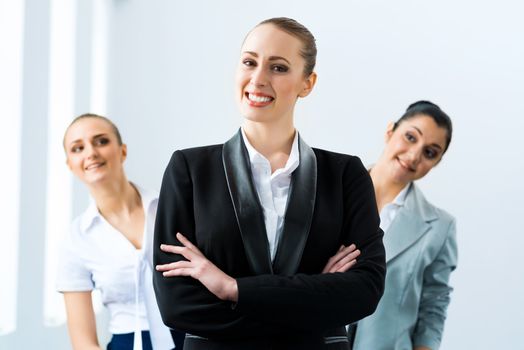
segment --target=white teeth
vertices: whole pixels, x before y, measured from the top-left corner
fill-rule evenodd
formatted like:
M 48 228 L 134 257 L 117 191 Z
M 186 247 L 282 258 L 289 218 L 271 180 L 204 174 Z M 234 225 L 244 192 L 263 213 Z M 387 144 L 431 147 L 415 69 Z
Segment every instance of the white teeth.
M 86 170 L 89 170 L 100 167 L 100 166 L 104 164 L 102 163 L 95 163 L 97 164 L 92 164 L 87 167 Z
M 249 99 L 250 100 L 254 102 L 262 103 L 271 101 L 272 99 L 271 97 L 261 96 L 259 96 L 249 93 L 248 97 Z

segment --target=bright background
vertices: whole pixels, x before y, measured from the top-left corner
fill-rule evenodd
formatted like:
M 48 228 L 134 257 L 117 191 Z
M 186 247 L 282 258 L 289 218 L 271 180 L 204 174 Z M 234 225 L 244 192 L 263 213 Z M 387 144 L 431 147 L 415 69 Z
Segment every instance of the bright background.
M 233 99 L 233 75 L 243 37 L 258 22 L 268 17 L 287 16 L 301 21 L 316 35 L 319 50 L 317 71 L 320 77 L 314 93 L 299 103 L 295 121 L 306 142 L 316 147 L 359 155 L 367 165 L 379 156 L 387 123 L 398 118 L 411 102 L 426 98 L 440 105 L 454 120 L 454 139 L 442 163 L 420 184 L 429 200 L 453 214 L 458 220 L 459 267 L 452 277 L 453 293 L 441 349 L 514 349 L 520 346 L 524 311 L 524 274 L 521 259 L 524 243 L 524 183 L 524 152 L 522 146 L 524 123 L 524 4 L 520 1 L 450 1 L 267 0 L 263 2 L 200 0 L 0 0 L 0 87 L 2 171 L 0 185 L 2 234 L 0 238 L 0 349 L 70 349 L 60 296 L 53 291 L 57 243 L 73 216 L 80 214 L 87 204 L 87 191 L 67 172 L 60 143 L 65 127 L 74 116 L 88 111 L 107 115 L 119 126 L 128 148 L 127 172 L 130 179 L 145 187 L 159 189 L 164 167 L 174 149 L 224 142 L 234 133 L 241 121 Z M 105 347 L 107 314 L 99 314 L 99 335 Z

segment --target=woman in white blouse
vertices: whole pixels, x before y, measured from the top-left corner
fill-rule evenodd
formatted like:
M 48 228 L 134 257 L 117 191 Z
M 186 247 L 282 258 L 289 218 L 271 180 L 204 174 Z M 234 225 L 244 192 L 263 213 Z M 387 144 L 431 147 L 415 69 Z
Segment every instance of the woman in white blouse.
M 109 331 L 114 335 L 106 348 L 111 350 L 142 349 L 171 349 L 175 347 L 173 339 L 183 341 L 183 334 L 170 331 L 161 321 L 152 286 L 152 235 L 158 199 L 157 195 L 143 189 L 128 181 L 123 166 L 127 153 L 127 149 L 116 126 L 107 118 L 91 114 L 85 114 L 75 118 L 66 131 L 63 142 L 69 170 L 88 187 L 92 200 L 86 211 L 75 219 L 63 246 L 57 286 L 64 295 L 66 306 L 69 332 L 74 349 L 99 349 L 91 293 L 94 288 L 101 290 L 103 304 L 109 309 L 110 315 Z
M 452 124 L 449 116 L 436 105 L 428 101 L 419 101 L 410 105 L 398 122 L 389 124 L 385 137 L 386 144 L 383 153 L 369 172 L 373 181 L 384 237 L 384 245 L 386 249 L 387 274 L 385 291 L 374 314 L 358 322 L 353 350 L 436 350 L 440 346 L 451 290 L 449 283 L 450 275 L 457 265 L 457 247 L 455 231 L 455 220 L 451 215 L 429 203 L 414 182 L 423 177 L 440 162 L 450 143 L 452 134 Z

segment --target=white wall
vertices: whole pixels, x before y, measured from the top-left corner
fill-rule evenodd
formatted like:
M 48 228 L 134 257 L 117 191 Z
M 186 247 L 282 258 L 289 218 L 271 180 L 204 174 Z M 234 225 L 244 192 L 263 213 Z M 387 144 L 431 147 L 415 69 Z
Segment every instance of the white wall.
M 300 102 L 296 115 L 298 129 L 310 145 L 361 156 L 365 163 L 372 163 L 380 154 L 386 122 L 398 118 L 410 102 L 427 98 L 440 105 L 454 120 L 454 139 L 443 161 L 421 184 L 428 198 L 454 215 L 458 219 L 459 267 L 451 279 L 454 287 L 442 349 L 476 348 L 481 349 L 515 348 L 523 325 L 519 315 L 524 309 L 524 277 L 520 262 L 524 233 L 520 220 L 524 214 L 522 173 L 524 168 L 521 134 L 524 129 L 524 37 L 523 4 L 517 0 L 485 1 L 377 1 L 338 0 L 326 1 L 268 1 L 252 3 L 241 1 L 109 0 L 107 113 L 120 127 L 129 151 L 127 166 L 129 178 L 147 187 L 159 189 L 163 170 L 173 149 L 223 142 L 233 134 L 241 121 L 233 100 L 233 76 L 241 41 L 248 30 L 262 19 L 277 16 L 293 17 L 309 27 L 317 38 L 319 52 L 317 69 L 319 81 L 312 95 Z M 44 191 L 22 178 L 22 206 L 34 214 L 22 214 L 27 219 L 41 216 Z M 45 111 L 45 105 L 26 77 L 25 122 L 37 122 L 36 105 Z M 27 327 L 20 327 L 18 332 L 0 339 L 0 349 L 6 344 L 26 344 Z M 22 141 L 26 161 L 30 145 L 46 143 L 40 135 L 35 140 L 26 125 Z M 26 54 L 26 73 L 45 75 L 39 68 L 34 44 L 34 55 Z M 65 338 L 65 329 L 40 329 L 40 339 Z M 19 323 L 36 324 L 35 316 L 20 305 Z M 46 166 L 40 161 L 22 167 L 35 173 Z M 85 192 L 75 184 L 76 203 L 85 203 Z M 36 202 L 29 202 L 27 191 L 36 191 Z M 31 284 L 22 280 L 19 288 L 29 288 Z M 34 255 L 41 260 L 41 253 L 33 247 Z

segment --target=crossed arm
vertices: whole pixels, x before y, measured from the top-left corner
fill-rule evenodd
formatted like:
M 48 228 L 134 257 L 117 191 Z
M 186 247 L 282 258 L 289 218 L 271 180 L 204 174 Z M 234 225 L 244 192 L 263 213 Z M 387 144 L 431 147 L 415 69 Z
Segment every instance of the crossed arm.
M 222 271 L 206 258 L 203 253 L 184 236 L 178 232 L 176 236 L 183 246 L 161 244 L 160 249 L 165 252 L 182 255 L 186 260 L 182 260 L 175 262 L 156 266 L 157 271 L 162 272 L 164 277 L 179 276 L 188 276 L 201 282 L 209 291 L 222 300 L 236 302 L 238 301 L 238 285 L 236 280 Z M 360 251 L 353 244 L 346 247 L 342 245 L 336 254 L 330 258 L 323 269 L 322 273 L 344 272 L 350 269 L 356 262 L 356 258 L 360 255 Z
M 154 260 L 158 270 L 153 277 L 155 292 L 164 323 L 198 336 L 220 339 L 235 339 L 239 337 L 280 335 L 284 332 L 321 332 L 344 324 L 353 322 L 372 313 L 382 294 L 385 273 L 384 250 L 382 243 L 382 232 L 378 227 L 378 219 L 371 181 L 365 169 L 356 158 L 349 158 L 345 167 L 336 169 L 343 171 L 341 189 L 344 214 L 340 226 L 330 228 L 344 232 L 339 244 L 355 243 L 360 251 L 359 262 L 342 267 L 355 257 L 344 262 L 341 254 L 334 252 L 334 257 L 325 262 L 323 272 L 338 272 L 313 274 L 299 273 L 290 276 L 284 275 L 264 274 L 252 276 L 242 275 L 226 276 L 217 262 L 208 260 L 196 246 L 194 202 L 199 200 L 202 193 L 194 190 L 198 184 L 206 187 L 223 185 L 220 177 L 204 177 L 205 181 L 193 174 L 202 174 L 201 163 L 215 161 L 214 154 L 208 158 L 201 156 L 202 150 L 197 154 L 189 154 L 187 158 L 182 151 L 175 152 L 166 170 L 162 183 L 155 226 Z M 199 155 L 204 159 L 190 164 L 187 159 L 199 159 Z M 211 204 L 204 201 L 203 212 Z M 173 244 L 172 248 L 160 245 L 164 243 Z M 183 232 L 187 240 L 180 236 L 177 232 Z M 232 241 L 230 245 L 240 245 L 238 241 Z M 280 317 L 274 317 L 277 309 Z M 216 152 L 213 148 L 205 152 Z

